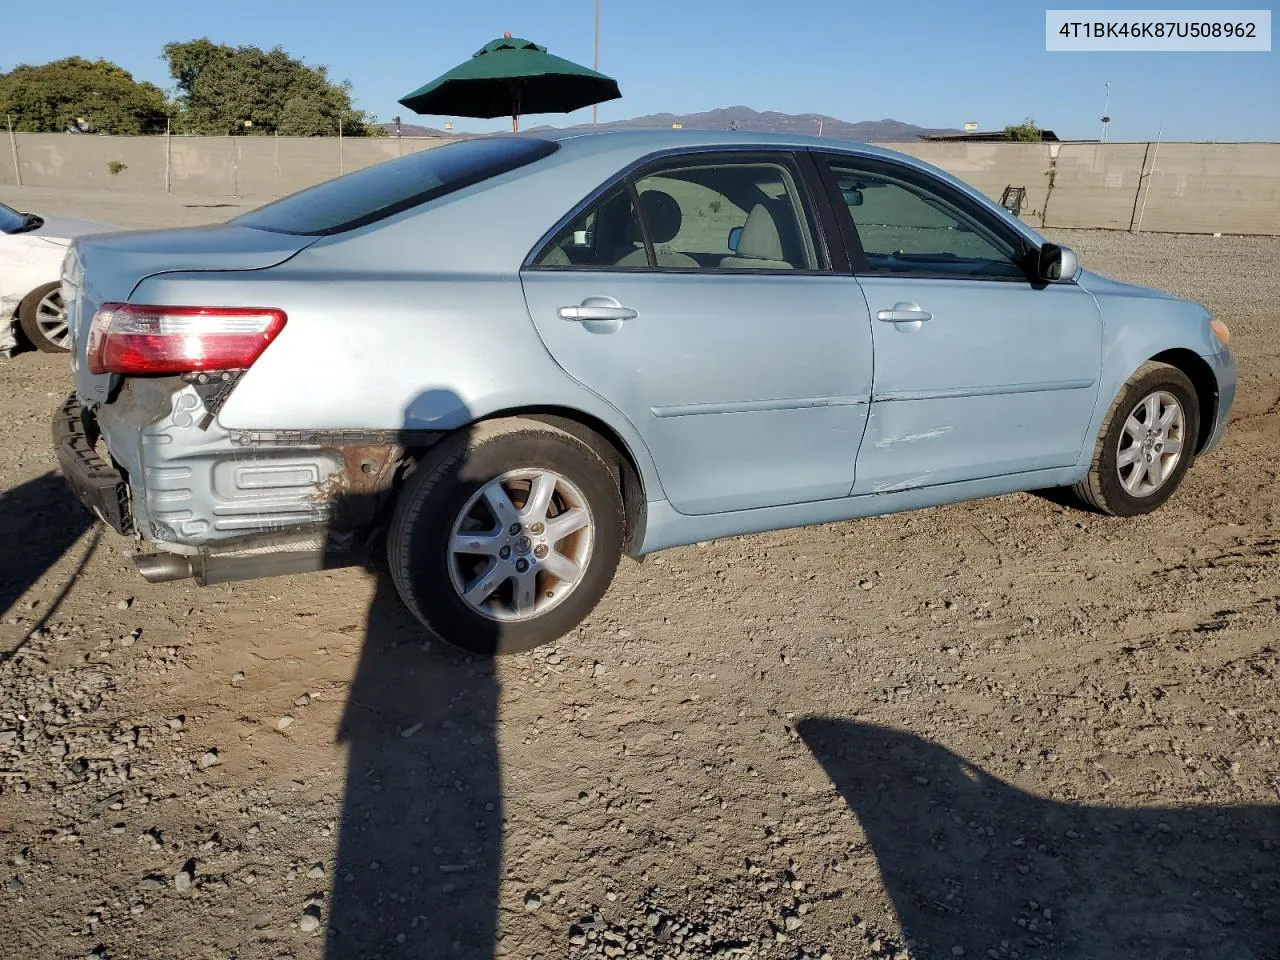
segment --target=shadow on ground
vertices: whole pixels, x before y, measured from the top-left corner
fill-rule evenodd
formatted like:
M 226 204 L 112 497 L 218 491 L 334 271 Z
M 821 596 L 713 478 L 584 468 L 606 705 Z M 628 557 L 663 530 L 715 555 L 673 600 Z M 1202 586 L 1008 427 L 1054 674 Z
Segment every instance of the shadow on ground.
M 454 957 L 485 959 L 494 956 L 501 845 L 501 789 L 495 728 L 498 688 L 492 661 L 454 653 L 436 641 L 426 650 L 424 630 L 404 608 L 384 575 L 368 614 L 367 637 L 344 714 L 340 736 L 349 746 L 348 772 L 330 909 L 327 960 Z
M 945 748 L 905 732 L 842 720 L 809 718 L 797 729 L 863 826 L 915 958 L 1070 958 L 1074 960 L 1270 960 L 1280 957 L 1280 806 L 1160 809 L 1095 807 L 1064 804 L 1034 796 L 992 777 Z
M 16 602 L 41 579 L 95 522 L 93 516 L 77 501 L 62 477 L 50 472 L 0 493 L 0 617 L 7 615 Z M 46 621 L 79 575 L 78 569 L 53 601 L 43 608 L 42 616 Z
M 487 960 L 495 955 L 502 838 L 502 790 L 496 732 L 499 689 L 493 660 L 466 654 L 432 638 L 401 602 L 383 562 L 385 542 L 377 535 L 370 545 L 368 569 L 377 576 L 377 590 L 368 612 L 364 643 L 337 737 L 348 746 L 347 776 L 330 904 L 311 910 L 327 931 L 326 960 L 398 960 L 448 958 Z M 384 498 L 347 495 L 337 509 L 337 516 L 376 517 L 374 528 L 385 530 L 390 503 Z M 425 392 L 406 412 L 406 427 L 420 426 L 412 419 L 415 406 L 433 411 L 450 410 L 462 404 L 455 394 L 445 390 Z M 470 471 L 466 456 L 453 460 L 453 476 L 466 479 Z M 496 644 L 500 633 L 496 621 L 476 642 Z

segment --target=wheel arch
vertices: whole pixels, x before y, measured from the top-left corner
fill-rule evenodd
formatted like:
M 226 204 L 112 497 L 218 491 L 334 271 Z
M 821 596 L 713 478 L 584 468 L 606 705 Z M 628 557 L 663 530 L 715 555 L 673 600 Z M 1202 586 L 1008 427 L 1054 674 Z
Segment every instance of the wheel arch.
M 511 418 L 535 420 L 564 431 L 591 447 L 607 465 L 619 486 L 624 506 L 624 521 L 623 550 L 629 556 L 636 557 L 644 537 L 647 498 L 642 470 L 634 452 L 616 429 L 600 418 L 579 409 L 554 405 L 524 405 L 506 407 L 483 414 L 452 431 L 440 435 L 441 439 L 449 434 L 467 430 L 479 423 Z M 408 453 L 411 459 L 418 459 L 434 446 L 410 449 Z
M 578 409 L 552 406 L 531 406 L 500 410 L 480 419 L 489 420 L 517 416 L 542 422 L 571 434 L 592 448 L 609 467 L 619 485 L 623 501 L 625 526 L 623 541 L 624 552 L 634 557 L 643 539 L 646 499 L 644 486 L 639 465 L 633 452 L 616 430 L 599 418 Z
M 1172 348 L 1151 356 L 1148 361 L 1164 363 L 1177 368 L 1190 379 L 1195 389 L 1199 411 L 1199 425 L 1196 447 L 1197 454 L 1206 446 L 1212 436 L 1219 400 L 1219 388 L 1216 376 L 1207 361 L 1192 350 L 1184 348 Z

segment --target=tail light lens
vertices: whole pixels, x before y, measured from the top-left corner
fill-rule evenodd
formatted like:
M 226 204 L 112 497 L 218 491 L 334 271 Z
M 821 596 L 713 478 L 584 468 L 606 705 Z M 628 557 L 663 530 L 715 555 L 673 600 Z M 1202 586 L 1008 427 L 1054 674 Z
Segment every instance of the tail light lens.
M 87 347 L 87 365 L 92 374 L 155 375 L 245 369 L 252 365 L 285 326 L 286 314 L 278 309 L 177 306 L 152 306 L 132 304 L 108 303 L 102 305 L 91 322 Z

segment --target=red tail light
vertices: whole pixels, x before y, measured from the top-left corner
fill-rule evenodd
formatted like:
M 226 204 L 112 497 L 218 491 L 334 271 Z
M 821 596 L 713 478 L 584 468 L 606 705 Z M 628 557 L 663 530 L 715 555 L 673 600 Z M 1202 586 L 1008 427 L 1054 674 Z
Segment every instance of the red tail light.
M 88 370 L 94 374 L 154 375 L 249 368 L 284 327 L 287 316 L 278 309 L 142 305 L 109 303 L 101 305 L 91 323 L 87 347 Z

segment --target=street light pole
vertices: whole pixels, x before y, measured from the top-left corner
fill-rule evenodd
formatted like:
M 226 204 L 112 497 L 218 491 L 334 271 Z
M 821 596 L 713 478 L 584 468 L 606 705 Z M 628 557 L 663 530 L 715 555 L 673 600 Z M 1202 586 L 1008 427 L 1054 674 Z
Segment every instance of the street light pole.
M 599 72 L 599 38 L 601 6 L 601 0 L 595 0 L 594 9 L 594 40 L 593 69 Z M 597 125 L 598 117 L 598 105 L 593 104 L 592 109 L 592 123 L 593 127 Z
M 1109 104 L 1110 86 L 1110 82 L 1106 82 L 1106 96 L 1104 102 L 1104 106 L 1103 115 L 1101 119 L 1102 129 L 1101 127 L 1100 143 L 1107 143 L 1107 132 L 1110 119 L 1108 112 Z

